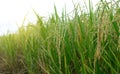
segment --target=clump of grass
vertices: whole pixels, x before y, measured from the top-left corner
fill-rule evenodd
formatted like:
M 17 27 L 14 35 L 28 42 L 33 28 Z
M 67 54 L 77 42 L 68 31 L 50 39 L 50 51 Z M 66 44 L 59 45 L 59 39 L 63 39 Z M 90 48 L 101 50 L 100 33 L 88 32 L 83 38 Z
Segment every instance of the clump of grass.
M 73 18 L 70 17 L 65 10 L 62 13 L 62 17 L 59 16 L 57 12 L 56 6 L 54 6 L 55 12 L 54 10 L 54 14 L 51 15 L 47 21 L 43 21 L 41 17 L 34 11 L 37 18 L 37 23 L 35 24 L 29 23 L 27 27 L 22 26 L 19 29 L 15 34 L 10 34 L 3 36 L 0 37 L 0 50 L 4 53 L 0 53 L 0 62 L 2 59 L 5 69 L 2 73 L 8 72 L 14 74 L 67 74 L 102 74 L 100 73 L 107 74 L 119 74 L 120 72 L 120 24 L 119 19 L 120 15 L 119 10 L 119 1 L 114 1 L 108 2 L 105 0 L 101 0 L 98 5 L 96 10 L 94 12 L 93 9 L 92 4 L 90 0 L 89 1 L 89 9 L 84 10 L 81 10 L 81 8 L 79 4 L 74 4 Z M 86 10 L 90 11 L 86 13 Z

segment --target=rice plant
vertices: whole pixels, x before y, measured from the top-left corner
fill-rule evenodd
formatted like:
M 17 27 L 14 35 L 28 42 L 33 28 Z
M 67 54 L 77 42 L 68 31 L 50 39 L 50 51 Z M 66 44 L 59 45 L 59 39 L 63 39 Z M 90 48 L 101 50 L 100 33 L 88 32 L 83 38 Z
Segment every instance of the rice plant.
M 93 10 L 93 6 L 90 0 L 89 1 L 89 8 L 86 7 L 86 9 L 82 10 L 80 5 L 78 4 L 74 4 L 74 9 L 72 18 L 68 13 L 67 15 L 66 9 L 67 8 L 63 9 L 62 16 L 59 16 L 57 10 L 56 6 L 54 4 L 54 13 L 50 15 L 49 19 L 45 21 L 41 18 L 35 10 L 33 10 L 37 18 L 37 22 L 36 24 L 30 23 L 25 27 L 26 26 L 21 26 L 18 31 L 14 34 L 9 34 L 2 36 L 0 36 L 0 52 L 1 50 L 0 57 L 0 73 L 17 74 L 119 74 L 120 72 L 120 9 L 119 0 L 117 1 L 111 0 L 113 1 L 108 2 L 105 0 L 100 0 L 98 4 L 95 11 Z M 88 12 L 85 11 L 87 10 Z

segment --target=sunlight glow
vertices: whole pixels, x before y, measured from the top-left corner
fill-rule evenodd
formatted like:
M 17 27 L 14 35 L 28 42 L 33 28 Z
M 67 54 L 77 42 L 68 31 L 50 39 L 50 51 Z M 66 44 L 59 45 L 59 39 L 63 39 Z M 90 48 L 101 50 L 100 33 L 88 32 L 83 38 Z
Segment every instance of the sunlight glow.
M 73 5 L 72 0 L 2 0 L 0 2 L 0 35 L 3 34 L 7 33 L 8 31 L 13 32 L 17 31 L 19 25 L 20 26 L 21 26 L 26 15 L 27 19 L 26 17 L 26 23 L 31 22 L 35 22 L 36 18 L 34 14 L 32 9 L 33 9 L 38 13 L 39 13 L 40 16 L 47 17 L 52 13 L 53 13 L 54 9 L 54 4 L 55 4 L 60 15 L 62 13 L 62 9 L 66 6 L 67 12 L 69 12 L 73 10 Z M 82 0 L 73 0 L 76 3 L 80 2 Z

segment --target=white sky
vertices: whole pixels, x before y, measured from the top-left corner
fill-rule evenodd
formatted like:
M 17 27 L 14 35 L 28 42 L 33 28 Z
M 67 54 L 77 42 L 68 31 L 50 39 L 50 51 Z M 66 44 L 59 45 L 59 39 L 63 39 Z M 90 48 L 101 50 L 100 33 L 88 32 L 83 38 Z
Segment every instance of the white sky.
M 7 33 L 9 30 L 9 32 L 13 32 L 17 31 L 18 27 L 19 25 L 20 26 L 21 25 L 23 21 L 25 16 L 27 17 L 26 19 L 27 23 L 28 21 L 33 22 L 35 22 L 36 19 L 34 18 L 36 18 L 32 10 L 32 8 L 38 13 L 39 13 L 40 16 L 48 17 L 52 12 L 53 14 L 54 8 L 54 2 L 56 6 L 59 13 L 59 15 L 62 11 L 62 10 L 65 6 L 66 5 L 67 12 L 69 12 L 73 10 L 73 5 L 72 0 L 4 0 L 0 0 L 0 35 Z M 75 4 L 76 3 L 80 2 L 78 3 L 82 4 L 82 0 L 73 0 Z M 96 1 L 100 1 L 98 0 L 93 0 L 94 6 L 96 2 Z M 85 0 L 87 1 L 89 0 Z M 18 24 L 18 26 L 16 25 Z

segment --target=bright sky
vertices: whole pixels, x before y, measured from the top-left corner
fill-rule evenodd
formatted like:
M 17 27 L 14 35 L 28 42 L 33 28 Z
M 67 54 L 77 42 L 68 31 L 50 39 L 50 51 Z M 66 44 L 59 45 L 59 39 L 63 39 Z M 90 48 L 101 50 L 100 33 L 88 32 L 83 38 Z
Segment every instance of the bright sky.
M 32 8 L 38 13 L 39 13 L 40 16 L 48 17 L 52 12 L 53 14 L 54 8 L 54 2 L 56 6 L 59 13 L 60 15 L 61 13 L 63 8 L 66 6 L 67 12 L 69 12 L 73 10 L 73 5 L 72 0 L 4 0 L 0 0 L 0 35 L 7 33 L 9 30 L 9 32 L 13 32 L 17 31 L 19 25 L 20 27 L 23 21 L 25 16 L 27 17 L 26 20 L 26 24 L 29 20 L 29 22 L 35 22 L 36 19 L 34 18 L 36 18 L 33 12 Z M 82 0 L 73 0 L 75 4 L 76 3 L 80 2 L 78 3 L 82 4 L 83 3 Z M 93 2 L 95 6 L 96 1 L 100 1 L 98 0 L 93 0 L 95 2 Z M 87 1 L 89 0 L 85 0 Z

